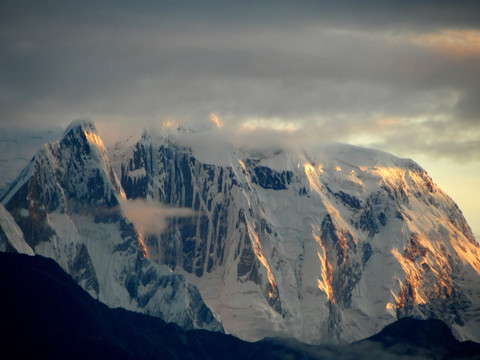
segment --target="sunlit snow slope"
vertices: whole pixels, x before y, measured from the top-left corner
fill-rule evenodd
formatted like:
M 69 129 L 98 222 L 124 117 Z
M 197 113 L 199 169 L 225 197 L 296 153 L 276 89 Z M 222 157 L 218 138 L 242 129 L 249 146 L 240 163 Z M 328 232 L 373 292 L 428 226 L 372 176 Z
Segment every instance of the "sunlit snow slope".
M 222 328 L 202 299 L 196 287 L 188 283 L 183 275 L 173 273 L 167 267 L 152 263 L 143 256 L 138 235 L 133 225 L 123 214 L 118 201 L 126 196 L 111 166 L 104 145 L 91 121 L 76 121 L 69 126 L 59 141 L 44 145 L 5 193 L 1 200 L 23 232 L 27 247 L 35 253 L 55 259 L 72 278 L 93 296 L 112 307 L 121 307 L 154 315 L 187 328 L 204 328 L 217 331 Z M 20 241 L 12 242 L 12 231 L 6 231 L 10 246 L 17 249 Z M 8 217 L 2 215 L 3 206 L 0 210 L 1 226 Z
M 480 248 L 458 207 L 415 162 L 377 151 L 340 144 L 328 145 L 309 150 L 285 149 L 241 150 L 225 142 L 207 141 L 215 138 L 181 129 L 169 129 L 159 134 L 145 131 L 115 146 L 109 151 L 114 169 L 128 198 L 147 198 L 169 206 L 192 208 L 197 212 L 191 219 L 172 218 L 167 231 L 147 238 L 147 247 L 151 259 L 187 276 L 199 289 L 207 304 L 219 314 L 226 330 L 244 339 L 253 340 L 272 335 L 293 336 L 310 343 L 329 341 L 353 341 L 375 333 L 399 317 L 440 318 L 449 324 L 458 338 L 480 341 Z

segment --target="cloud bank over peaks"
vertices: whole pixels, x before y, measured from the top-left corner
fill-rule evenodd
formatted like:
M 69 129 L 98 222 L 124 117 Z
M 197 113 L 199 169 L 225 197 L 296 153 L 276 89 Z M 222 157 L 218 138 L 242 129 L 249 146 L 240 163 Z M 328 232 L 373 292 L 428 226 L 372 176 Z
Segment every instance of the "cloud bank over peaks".
M 381 144 L 383 150 L 397 151 L 402 140 L 407 132 L 413 137 L 420 133 L 432 146 L 426 147 L 415 141 L 409 149 L 437 156 L 442 148 L 452 149 L 442 155 L 455 159 L 459 153 L 467 160 L 476 159 L 474 141 L 480 141 L 480 48 L 479 3 L 474 1 L 453 2 L 367 1 L 360 4 L 344 1 L 327 2 L 307 1 L 280 1 L 271 2 L 233 1 L 210 1 L 194 4 L 183 2 L 147 1 L 135 7 L 128 2 L 89 1 L 67 5 L 55 0 L 43 5 L 30 0 L 22 4 L 5 0 L 0 6 L 0 48 L 2 52 L 0 82 L 0 103 L 3 124 L 25 126 L 69 122 L 72 118 L 86 117 L 121 128 L 161 123 L 168 118 L 201 121 L 205 118 L 215 126 L 233 131 L 253 126 L 261 133 L 273 129 L 285 134 L 299 133 L 296 142 L 315 137 L 346 142 L 366 138 L 365 144 Z M 420 118 L 430 122 L 445 118 L 450 144 L 438 143 L 436 133 L 426 131 L 414 122 Z M 396 117 L 403 126 L 401 138 L 377 124 L 380 119 Z

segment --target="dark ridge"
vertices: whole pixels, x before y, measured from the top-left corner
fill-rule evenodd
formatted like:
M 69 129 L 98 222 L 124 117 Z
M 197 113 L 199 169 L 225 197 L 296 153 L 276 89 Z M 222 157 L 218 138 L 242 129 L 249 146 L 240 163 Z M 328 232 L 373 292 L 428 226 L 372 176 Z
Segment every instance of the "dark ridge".
M 334 360 L 362 358 L 390 359 L 393 354 L 404 359 L 415 356 L 437 359 L 463 358 L 468 359 L 480 359 L 480 345 L 472 342 L 459 343 L 453 336 L 444 323 L 434 320 L 424 321 L 409 319 L 403 319 L 387 327 L 380 333 L 366 340 L 351 345 L 337 346 L 330 345 L 318 346 L 307 345 L 292 339 L 267 339 L 254 343 L 246 342 L 232 336 L 203 330 L 186 331 L 173 324 L 168 324 L 157 318 L 121 309 L 112 309 L 94 299 L 79 286 L 53 260 L 41 257 L 0 252 L 0 286 L 2 290 L 0 306 L 0 357 L 11 359 L 234 359 L 327 359 Z
M 0 253 L 0 287 L 2 291 L 0 310 L 0 354 L 9 354 L 9 359 L 164 359 L 277 359 L 285 356 L 293 358 L 314 358 L 302 356 L 299 351 L 275 344 L 249 343 L 229 335 L 200 330 L 185 331 L 176 325 L 167 323 L 157 318 L 121 309 L 112 309 L 94 299 L 70 278 L 53 260 L 37 256 Z
M 443 321 L 434 319 L 422 320 L 411 318 L 403 318 L 387 326 L 379 333 L 363 341 L 374 341 L 382 344 L 384 348 L 399 354 L 407 355 L 413 355 L 417 354 L 416 349 L 420 349 L 430 351 L 435 354 L 434 359 L 465 358 L 480 359 L 480 344 L 469 341 L 461 342 L 456 339 L 449 328 Z

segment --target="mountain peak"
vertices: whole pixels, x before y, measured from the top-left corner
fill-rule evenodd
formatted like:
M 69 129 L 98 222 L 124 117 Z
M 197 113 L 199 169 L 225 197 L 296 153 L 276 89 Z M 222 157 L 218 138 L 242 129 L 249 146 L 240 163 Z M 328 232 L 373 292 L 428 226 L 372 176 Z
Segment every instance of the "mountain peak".
M 101 138 L 93 121 L 88 119 L 82 119 L 78 120 L 74 120 L 67 128 L 64 133 L 63 137 L 60 142 L 67 147 L 73 144 L 81 149 L 86 146 L 85 152 L 90 155 L 90 151 L 94 151 L 96 154 L 96 158 L 102 162 L 105 168 L 109 172 L 108 168 L 110 167 L 107 153 L 102 139 Z
M 98 136 L 98 132 L 96 128 L 95 124 L 92 120 L 88 119 L 79 119 L 72 121 L 69 126 L 65 129 L 64 135 L 68 134 L 70 132 L 75 129 L 79 129 L 97 134 Z

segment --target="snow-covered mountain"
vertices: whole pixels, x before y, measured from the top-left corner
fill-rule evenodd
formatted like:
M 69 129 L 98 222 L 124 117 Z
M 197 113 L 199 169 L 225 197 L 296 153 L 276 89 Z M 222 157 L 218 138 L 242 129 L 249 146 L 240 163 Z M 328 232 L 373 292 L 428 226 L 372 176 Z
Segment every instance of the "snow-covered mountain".
M 125 195 L 111 166 L 104 146 L 93 123 L 88 121 L 76 121 L 69 126 L 59 141 L 44 145 L 5 193 L 1 201 L 23 231 L 26 243 L 37 254 L 53 258 L 86 290 L 94 297 L 112 307 L 121 307 L 161 317 L 166 321 L 175 322 L 186 328 L 202 328 L 221 331 L 221 325 L 203 301 L 197 288 L 189 283 L 182 274 L 174 274 L 169 268 L 148 261 L 143 255 L 138 235 L 133 225 L 124 215 L 118 203 Z M 13 222 L 2 214 L 1 219 L 7 218 L 7 224 Z
M 115 145 L 107 153 L 91 122 L 74 122 L 60 141 L 45 146 L 3 195 L 2 202 L 24 233 L 26 242 L 36 253 L 55 258 L 69 274 L 91 294 L 111 306 L 120 306 L 158 316 L 186 327 L 221 328 L 212 314 L 217 314 L 225 330 L 246 340 L 255 340 L 268 336 L 291 336 L 310 343 L 354 341 L 372 335 L 397 319 L 408 316 L 444 320 L 460 340 L 480 341 L 480 247 L 457 206 L 416 163 L 381 152 L 342 144 L 323 145 L 313 149 L 278 148 L 242 149 L 220 139 L 213 129 L 197 133 L 183 129 L 163 129 L 160 133 L 145 131 Z M 125 216 L 120 204 L 125 199 L 142 199 L 174 209 L 190 209 L 189 216 L 170 214 L 166 228 L 144 232 L 143 236 Z
M 285 148 L 256 150 L 235 148 L 227 142 L 214 141 L 215 134 L 196 134 L 184 129 L 167 129 L 159 134 L 144 132 L 109 149 L 113 166 L 127 197 L 154 200 L 169 206 L 194 209 L 197 214 L 189 219 L 172 218 L 166 231 L 146 238 L 146 245 L 151 259 L 187 276 L 199 289 L 206 303 L 219 314 L 226 330 L 243 339 L 252 340 L 275 335 L 292 336 L 309 343 L 353 341 L 372 334 L 400 317 L 437 318 L 447 322 L 459 339 L 480 340 L 480 248 L 458 207 L 415 162 L 377 151 L 341 144 L 324 145 L 310 150 Z

